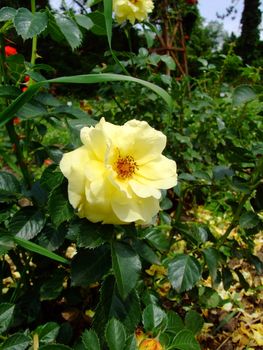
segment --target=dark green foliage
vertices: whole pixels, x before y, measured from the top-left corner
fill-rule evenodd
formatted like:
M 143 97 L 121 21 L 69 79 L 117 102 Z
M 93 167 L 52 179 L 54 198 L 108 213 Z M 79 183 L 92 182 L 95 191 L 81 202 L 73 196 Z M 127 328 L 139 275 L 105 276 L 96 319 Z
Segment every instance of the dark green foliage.
M 237 53 L 243 58 L 245 63 L 251 64 L 254 61 L 261 56 L 262 52 L 261 53 L 259 49 L 260 33 L 259 25 L 260 27 L 261 19 L 260 0 L 244 0 L 244 6 L 242 14 L 241 23 L 241 35 L 238 41 L 237 48 Z

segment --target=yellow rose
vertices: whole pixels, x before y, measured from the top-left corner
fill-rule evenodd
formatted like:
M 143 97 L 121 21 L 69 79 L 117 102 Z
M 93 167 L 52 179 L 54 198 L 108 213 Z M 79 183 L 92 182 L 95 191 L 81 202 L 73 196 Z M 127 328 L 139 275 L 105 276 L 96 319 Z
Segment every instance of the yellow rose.
M 84 145 L 71 152 L 64 154 L 60 164 L 61 171 L 68 180 L 68 194 L 70 203 L 77 211 L 80 218 L 86 217 L 92 222 L 99 222 L 115 224 L 126 224 L 131 222 L 144 223 L 150 223 L 159 210 L 159 202 L 161 195 L 160 189 L 167 189 L 176 185 L 177 181 L 176 163 L 161 154 L 166 144 L 166 135 L 150 127 L 148 123 L 143 121 L 132 120 L 120 126 L 109 123 L 102 118 L 95 127 L 85 127 L 81 129 L 80 137 Z
M 154 7 L 153 2 L 152 0 L 113 0 L 113 10 L 115 14 L 116 20 L 120 23 L 121 23 L 126 20 L 129 20 L 133 25 L 135 21 L 135 20 L 142 21 L 147 18 L 147 15 L 152 11 Z

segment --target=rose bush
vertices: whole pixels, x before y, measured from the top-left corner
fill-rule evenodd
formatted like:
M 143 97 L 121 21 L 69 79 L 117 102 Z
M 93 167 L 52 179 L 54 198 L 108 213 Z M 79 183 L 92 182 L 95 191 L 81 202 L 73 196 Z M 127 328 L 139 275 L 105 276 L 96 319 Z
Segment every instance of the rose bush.
M 133 25 L 136 20 L 141 21 L 145 20 L 150 12 L 152 12 L 154 5 L 152 0 L 113 0 L 113 11 L 114 11 L 117 22 L 121 23 L 126 20 L 129 20 Z
M 134 222 L 146 224 L 150 223 L 159 210 L 159 201 L 161 197 L 161 189 L 167 189 L 176 185 L 177 181 L 176 162 L 162 155 L 166 142 L 166 135 L 150 127 L 148 123 L 143 121 L 132 120 L 120 126 L 109 123 L 102 118 L 95 127 L 82 127 L 80 136 L 83 146 L 64 155 L 60 163 L 61 171 L 68 180 L 68 192 L 70 204 L 77 210 L 79 217 L 85 217 L 94 222 L 102 221 L 103 223 L 120 224 Z

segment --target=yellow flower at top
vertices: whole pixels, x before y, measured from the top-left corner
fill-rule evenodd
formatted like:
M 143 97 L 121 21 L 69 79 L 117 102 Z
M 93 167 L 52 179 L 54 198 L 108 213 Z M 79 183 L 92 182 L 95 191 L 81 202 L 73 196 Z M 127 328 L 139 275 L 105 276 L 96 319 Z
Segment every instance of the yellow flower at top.
M 113 0 L 113 11 L 114 11 L 117 22 L 120 23 L 125 22 L 123 21 L 128 20 L 133 24 L 134 24 L 136 20 L 141 21 L 145 20 L 150 12 L 152 12 L 154 5 L 152 0 Z
M 81 129 L 80 135 L 83 146 L 63 155 L 60 165 L 61 171 L 68 180 L 68 194 L 71 205 L 75 208 L 79 217 L 88 219 L 92 222 L 101 222 L 111 224 L 126 224 L 132 222 L 143 224 L 151 223 L 153 218 L 159 211 L 159 202 L 161 195 L 161 189 L 167 189 L 176 185 L 177 181 L 176 163 L 161 154 L 166 144 L 166 136 L 162 133 L 149 126 L 148 122 L 132 120 L 120 126 L 109 123 L 103 117 L 95 127 L 85 127 Z

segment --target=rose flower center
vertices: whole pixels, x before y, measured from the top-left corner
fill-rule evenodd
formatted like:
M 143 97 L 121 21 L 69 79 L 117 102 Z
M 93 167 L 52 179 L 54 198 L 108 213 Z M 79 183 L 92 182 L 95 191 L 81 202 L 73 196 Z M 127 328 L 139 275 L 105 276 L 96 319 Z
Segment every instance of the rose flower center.
M 118 177 L 121 179 L 126 179 L 132 177 L 133 173 L 134 175 L 137 168 L 138 170 L 138 167 L 133 157 L 129 155 L 125 156 L 127 157 L 122 157 L 119 155 L 115 163 L 114 164 L 114 169 L 117 173 Z

